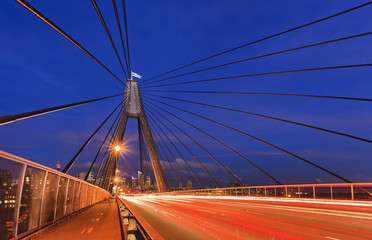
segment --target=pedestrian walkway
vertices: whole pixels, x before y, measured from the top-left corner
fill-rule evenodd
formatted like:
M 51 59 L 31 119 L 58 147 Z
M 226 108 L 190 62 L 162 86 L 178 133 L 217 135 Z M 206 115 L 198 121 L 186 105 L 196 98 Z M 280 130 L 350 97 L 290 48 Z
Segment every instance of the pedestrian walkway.
M 64 222 L 36 238 L 38 240 L 51 240 L 49 239 L 58 240 L 83 240 L 87 239 L 92 240 L 98 239 L 121 240 L 121 232 L 116 200 L 114 199 L 110 199 L 94 206 Z

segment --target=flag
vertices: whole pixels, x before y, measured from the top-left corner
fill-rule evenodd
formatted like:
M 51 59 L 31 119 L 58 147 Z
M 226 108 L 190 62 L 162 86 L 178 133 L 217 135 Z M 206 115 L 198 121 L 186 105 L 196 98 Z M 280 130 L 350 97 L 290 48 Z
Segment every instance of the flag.
M 142 77 L 138 74 L 132 71 L 131 72 L 132 78 L 135 77 L 139 78 L 140 80 L 141 78 Z

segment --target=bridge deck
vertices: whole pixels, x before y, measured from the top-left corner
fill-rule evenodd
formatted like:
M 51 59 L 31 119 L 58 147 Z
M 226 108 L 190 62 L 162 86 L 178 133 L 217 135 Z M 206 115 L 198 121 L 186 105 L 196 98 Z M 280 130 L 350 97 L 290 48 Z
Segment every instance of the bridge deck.
M 78 215 L 73 217 L 69 220 L 64 222 L 50 230 L 41 235 L 37 240 L 45 240 L 49 239 L 60 240 L 67 240 L 72 239 L 77 240 L 82 239 L 87 239 L 92 240 L 97 239 L 104 239 L 121 240 L 121 234 L 120 225 L 116 201 L 114 199 L 110 199 L 110 200 L 100 203 L 90 208 Z
M 338 202 L 288 199 L 216 197 L 170 196 L 147 196 L 133 197 L 122 197 L 126 205 L 134 210 L 143 218 L 166 240 L 180 239 L 184 240 L 193 239 L 234 239 L 238 240 L 245 239 L 329 239 L 333 240 L 360 239 L 372 239 L 372 204 L 366 203 Z

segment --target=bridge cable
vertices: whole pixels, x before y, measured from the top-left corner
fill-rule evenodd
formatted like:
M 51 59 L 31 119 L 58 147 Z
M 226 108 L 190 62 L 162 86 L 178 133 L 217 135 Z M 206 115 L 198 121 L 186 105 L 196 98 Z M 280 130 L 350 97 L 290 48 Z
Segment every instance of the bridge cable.
M 162 110 L 173 116 L 189 125 L 201 132 L 207 135 L 207 133 L 206 133 L 200 129 L 184 120 L 173 114 L 156 105 L 149 101 L 145 100 L 145 101 Z M 228 174 L 236 181 L 242 186 L 243 184 L 221 163 L 215 158 L 213 156 L 213 158 Z M 222 145 L 224 145 L 224 146 L 232 151 L 232 150 L 233 149 L 229 148 L 221 142 L 209 135 L 207 136 L 209 136 L 213 139 L 218 142 Z M 240 156 L 244 158 L 244 157 L 239 154 Z M 211 154 L 210 156 L 212 156 Z
M 170 171 L 168 167 L 167 166 L 166 162 L 163 160 L 163 164 L 164 168 L 167 172 L 167 174 L 169 178 L 169 180 L 167 178 L 168 185 L 169 187 L 170 185 L 168 181 L 171 181 L 172 178 L 170 173 L 168 172 Z M 170 169 L 174 171 L 173 172 L 175 177 L 175 179 L 177 182 L 177 183 L 181 182 L 179 180 L 173 169 Z M 163 155 L 162 155 L 160 151 L 159 150 L 159 155 L 162 159 L 165 159 Z M 171 168 L 172 168 L 172 167 L 169 160 L 168 161 L 168 162 Z M 177 187 L 177 185 L 172 184 L 173 187 Z M 157 143 L 158 147 L 162 147 L 158 145 L 160 144 L 158 143 Z
M 142 131 L 141 130 L 141 134 L 139 138 L 142 145 L 143 146 L 142 151 L 143 152 L 142 155 L 144 159 L 144 167 L 146 170 L 148 177 L 149 175 L 151 179 L 153 174 L 152 170 L 150 160 L 149 161 L 147 150 L 146 152 L 147 147 L 144 140 Z M 170 176 L 168 172 L 169 171 L 163 161 L 163 159 L 161 162 L 159 158 L 159 160 L 160 164 L 164 165 L 161 167 L 164 168 L 167 173 L 169 178 L 170 178 Z M 168 180 L 170 179 L 166 179 L 166 185 L 170 186 Z M 140 124 L 138 124 L 139 129 L 140 128 Z M 160 155 L 160 152 L 157 153 Z
M 113 122 L 100 146 L 90 167 L 88 170 L 86 175 L 84 181 L 87 181 L 89 175 L 92 170 L 93 167 L 97 159 L 103 148 L 110 133 L 114 126 L 120 115 L 120 111 L 117 115 L 117 116 Z
M 108 189 L 109 189 L 110 185 L 110 180 L 114 175 L 115 177 L 115 171 L 117 166 L 117 162 L 120 157 L 120 153 L 117 157 L 109 157 L 112 156 L 112 152 L 109 152 L 109 154 L 107 158 L 106 165 L 104 171 L 104 175 L 103 188 Z M 126 120 L 125 122 L 121 121 L 123 119 L 119 119 L 119 122 L 116 129 L 120 129 L 123 128 L 124 124 L 126 124 Z M 118 131 L 115 131 L 114 134 L 114 141 L 111 143 L 113 144 L 115 140 L 117 140 L 119 137 L 120 136 Z
M 170 139 L 168 136 L 168 134 L 166 134 L 158 123 L 149 115 L 149 117 L 158 128 L 166 137 L 173 147 L 177 152 L 185 163 L 189 170 L 190 170 L 194 177 L 197 181 L 201 188 L 204 189 L 204 187 L 203 186 L 194 172 L 187 162 L 182 154 L 172 141 Z
M 145 140 L 144 142 L 142 131 L 139 120 L 138 121 L 139 138 L 140 148 L 141 166 L 141 171 L 142 171 L 148 175 L 151 175 L 151 168 L 149 167 L 147 154 L 146 151 L 147 146 L 145 144 Z M 143 171 L 142 169 L 143 167 Z
M 165 170 L 162 172 L 166 172 L 166 173 L 168 177 L 169 178 L 165 177 L 165 175 L 164 173 L 165 182 L 168 187 L 168 189 L 170 188 L 171 184 L 170 185 L 171 175 L 169 174 L 169 170 L 170 171 L 165 163 L 166 162 L 162 159 L 164 159 L 162 155 L 159 150 L 158 155 L 162 160 L 161 162 L 159 158 L 159 162 L 162 168 L 163 169 Z M 149 164 L 148 165 L 149 173 L 152 173 L 150 164 Z M 149 159 L 148 159 L 146 155 L 147 164 L 148 163 L 149 163 Z M 173 185 L 174 187 L 174 184 Z
M 154 133 L 153 135 L 156 140 L 158 144 L 158 145 L 164 154 L 163 157 L 161 154 L 160 150 L 159 153 L 162 157 L 164 161 L 164 156 L 166 157 L 165 159 L 167 160 L 175 177 L 177 181 L 177 182 L 181 182 L 177 175 L 176 174 L 174 169 L 170 161 L 168 156 L 165 151 L 158 137 L 157 136 L 158 133 L 152 132 Z
M 368 2 L 360 5 L 340 12 L 323 18 L 319 19 L 297 27 L 293 28 L 268 36 L 240 46 L 212 55 L 193 62 L 174 69 L 146 80 L 146 81 L 142 82 L 144 83 L 148 81 L 159 77 L 170 73 L 184 68 L 193 65 L 207 60 L 233 51 L 240 49 L 244 47 L 258 43 L 287 33 L 306 27 L 333 18 L 353 11 L 364 7 L 370 5 L 372 1 Z
M 205 152 L 214 160 L 218 163 L 218 160 L 209 152 L 199 143 L 193 138 L 184 131 L 179 127 L 159 112 L 155 109 L 145 103 L 145 105 L 149 108 L 148 111 L 154 115 L 155 115 L 152 111 L 156 112 L 157 114 L 170 123 L 181 132 L 191 140 L 199 147 Z M 211 177 L 214 182 L 215 183 L 218 188 L 219 186 L 215 180 Z M 151 104 L 150 101 L 149 103 Z M 149 110 L 150 109 L 152 110 Z M 209 173 L 208 174 L 209 176 Z
M 152 122 L 149 122 L 150 125 L 151 123 L 152 128 L 157 134 L 159 138 L 160 138 L 163 143 L 163 144 L 171 155 L 179 170 L 185 182 L 186 184 L 187 182 L 186 178 L 181 168 L 176 160 L 175 156 L 174 156 L 172 151 L 170 150 L 169 146 L 168 146 L 163 138 L 157 130 Z
M 274 96 L 281 96 L 300 97 L 317 98 L 334 99 L 345 100 L 364 101 L 372 101 L 372 99 L 368 98 L 345 97 L 335 96 L 312 95 L 296 94 L 276 93 L 253 92 L 237 92 L 217 91 L 200 91 L 192 90 L 188 91 L 176 90 L 142 90 L 142 92 L 159 92 L 170 93 L 168 92 L 177 93 L 190 93 L 211 94 L 221 94 L 242 95 L 253 95 Z
M 113 161 L 115 161 L 115 157 L 112 157 L 112 153 L 110 152 L 109 152 L 102 176 L 103 179 L 102 184 L 101 184 L 103 188 L 107 188 L 109 187 L 110 179 L 113 175 L 114 174 L 113 169 Z M 118 129 L 122 129 L 127 122 L 128 121 L 121 121 L 124 119 L 120 118 L 114 132 L 111 144 L 113 144 L 117 139 L 122 138 L 120 137 Z M 130 97 L 130 94 L 126 96 L 123 102 L 123 107 L 124 107 L 126 102 Z M 123 112 L 126 109 L 122 108 L 122 110 L 121 114 L 123 114 Z M 108 185 L 107 187 L 105 186 Z
M 128 61 L 129 67 L 131 71 L 130 55 L 130 51 L 129 53 L 130 50 L 128 36 L 128 31 L 127 18 L 126 13 L 125 0 L 122 0 L 123 11 L 124 17 L 125 28 L 126 38 L 127 49 Z M 128 73 L 131 74 L 131 72 Z
M 117 25 L 119 30 L 121 42 L 123 50 L 123 52 L 127 69 L 128 74 L 130 74 L 130 69 L 128 63 L 127 56 L 124 43 L 122 31 L 119 17 L 116 2 L 116 0 L 112 0 L 112 2 L 116 18 L 117 22 Z
M 235 150 L 223 143 L 209 134 L 199 128 L 184 120 L 175 115 L 160 107 L 150 102 L 148 103 L 152 104 L 163 111 L 173 116 L 191 126 L 197 130 L 208 136 L 210 138 L 217 142 L 235 154 L 253 166 L 265 175 L 278 184 L 281 185 L 281 183 L 276 179 L 268 173 L 249 160 L 243 156 Z M 230 173 L 229 171 L 230 175 L 233 175 Z M 240 183 L 239 181 L 240 185 L 243 185 Z M 228 169 L 223 168 L 226 170 Z M 159 111 L 158 114 L 160 114 Z
M 249 61 L 267 57 L 281 54 L 304 49 L 327 44 L 347 40 L 364 36 L 371 35 L 372 33 L 372 32 L 368 32 L 364 33 L 341 38 L 316 43 L 299 47 L 289 49 L 276 52 L 257 56 L 227 63 L 210 67 L 189 72 L 177 75 L 162 79 L 143 84 L 141 86 L 145 86 L 149 84 L 153 84 L 157 82 L 160 82 L 183 76 L 184 76 L 201 72 L 219 68 Z
M 317 71 L 323 70 L 344 69 L 351 68 L 368 67 L 372 67 L 372 64 L 355 64 L 351 65 L 334 66 L 324 67 L 311 68 L 301 69 L 290 70 L 271 72 L 259 73 L 243 75 L 225 77 L 196 80 L 181 82 L 165 84 L 147 86 L 141 87 L 144 88 L 149 88 L 165 86 L 170 86 L 184 84 L 200 83 L 203 82 L 218 81 L 232 79 L 243 78 L 261 76 L 292 73 L 302 72 Z
M 113 112 L 109 114 L 109 115 L 99 126 L 87 140 L 70 161 L 63 170 L 62 172 L 65 173 L 67 173 L 75 162 L 78 157 L 79 157 L 81 153 L 90 142 L 96 134 L 102 127 L 107 121 L 114 113 L 122 104 L 122 102 L 120 102 L 118 106 L 115 108 Z
M 209 121 L 229 129 L 242 134 L 258 141 L 277 149 L 309 164 L 328 173 L 333 176 L 343 181 L 348 183 L 352 183 L 351 181 L 338 175 L 338 174 L 332 172 L 316 164 L 297 155 L 284 149 L 270 143 L 247 133 L 246 133 L 234 128 L 221 123 L 205 117 L 191 112 L 171 105 L 157 100 L 152 99 L 152 100 L 176 109 L 186 112 L 190 114 Z M 150 97 L 145 97 L 148 98 Z
M 56 25 L 50 20 L 24 0 L 15 0 L 24 7 L 31 12 L 58 32 L 67 39 L 84 52 L 94 60 L 100 65 L 107 71 L 117 80 L 118 80 L 121 84 L 126 85 L 112 72 L 102 63 L 87 50 L 83 47 L 69 35 Z
M 14 115 L 9 115 L 0 117 L 0 125 L 3 125 L 11 123 L 17 121 L 42 115 L 62 110 L 82 105 L 111 98 L 119 96 L 124 94 L 115 94 L 117 95 L 113 95 L 105 97 L 94 99 L 79 102 L 63 105 L 32 111 L 18 114 Z
M 100 164 L 99 169 L 98 168 L 97 173 L 93 184 L 94 186 L 97 180 L 102 167 L 104 161 L 107 153 L 110 148 L 111 145 L 114 137 L 114 133 L 113 133 L 107 146 L 103 157 Z M 124 100 L 123 99 L 123 104 L 125 103 L 128 97 L 126 96 Z M 119 111 L 119 117 L 121 114 L 123 109 L 121 109 L 120 113 Z M 109 133 L 110 133 L 112 126 L 109 131 Z M 114 124 L 116 120 L 115 120 L 113 124 L 114 126 Z M 116 124 L 119 124 L 119 120 L 118 123 Z M 100 183 L 101 184 L 102 180 Z
M 370 143 L 372 143 L 372 141 L 367 139 L 347 134 L 336 131 L 331 130 L 319 127 L 306 124 L 293 121 L 279 118 L 266 115 L 249 112 L 241 110 L 235 109 L 219 106 L 203 103 L 185 100 L 183 99 L 174 98 L 162 96 L 151 94 L 143 94 L 145 95 L 149 95 L 161 98 L 169 99 L 171 100 L 189 103 L 204 106 L 220 109 L 225 110 L 251 115 L 259 117 L 266 118 L 274 120 L 288 123 L 301 126 L 318 130 L 338 135 L 358 140 Z
M 127 79 L 128 77 L 128 76 L 123 66 L 122 62 L 120 58 L 116 47 L 114 43 L 111 35 L 108 29 L 103 17 L 97 4 L 95 0 L 91 0 L 92 3 L 98 15 L 103 26 L 115 52 L 118 59 L 120 63 L 122 69 Z
M 217 187 L 218 189 L 219 187 L 219 186 L 215 180 L 203 165 L 196 157 L 192 151 L 183 143 L 171 129 L 166 126 L 162 120 L 155 115 L 152 111 L 148 110 L 149 113 L 157 119 L 157 121 L 161 123 L 168 131 L 172 133 L 172 134 L 183 146 L 193 157 L 198 163 L 205 172 L 211 179 L 215 184 Z

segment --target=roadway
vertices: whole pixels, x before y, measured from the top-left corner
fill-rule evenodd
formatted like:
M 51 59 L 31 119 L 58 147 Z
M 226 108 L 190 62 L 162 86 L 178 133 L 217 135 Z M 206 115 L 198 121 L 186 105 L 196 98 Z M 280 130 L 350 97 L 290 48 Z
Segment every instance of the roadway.
M 122 198 L 129 208 L 141 216 L 155 230 L 166 239 L 172 240 L 177 239 L 185 240 L 190 239 L 271 239 L 324 239 L 333 240 L 372 239 L 372 204 L 344 202 L 338 203 L 327 201 L 316 201 L 312 200 L 304 201 L 266 198 L 204 197 L 182 196 L 123 196 Z
M 99 240 L 104 239 L 117 240 L 121 240 L 121 234 L 120 223 L 116 201 L 115 199 L 110 199 L 95 205 L 66 221 L 56 226 L 54 226 L 35 239 L 40 240 L 51 240 L 49 239 L 58 240 Z

